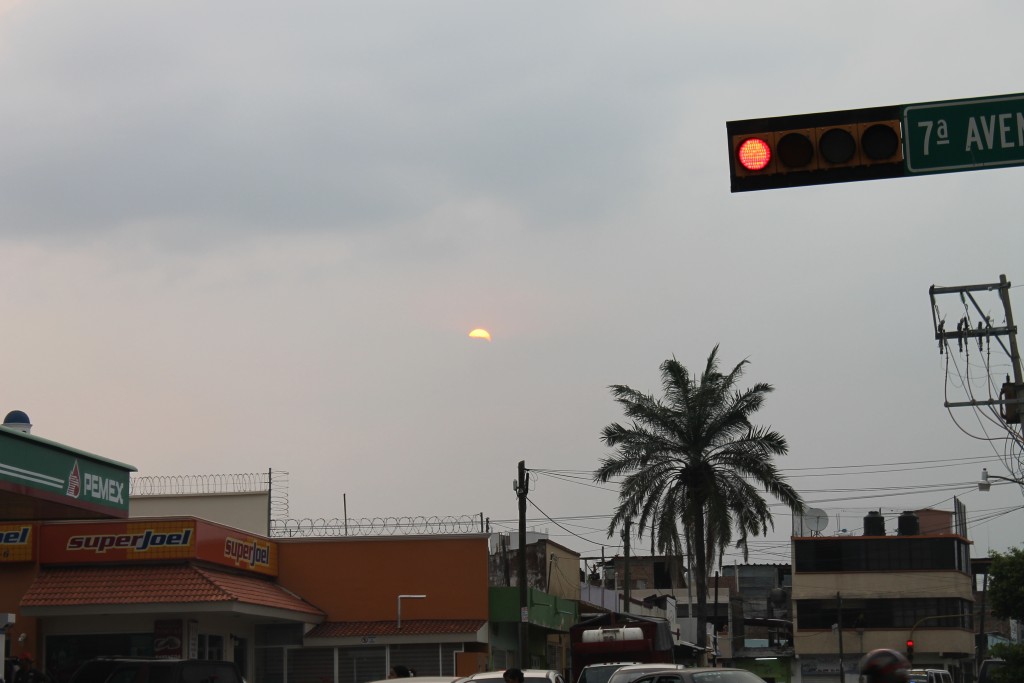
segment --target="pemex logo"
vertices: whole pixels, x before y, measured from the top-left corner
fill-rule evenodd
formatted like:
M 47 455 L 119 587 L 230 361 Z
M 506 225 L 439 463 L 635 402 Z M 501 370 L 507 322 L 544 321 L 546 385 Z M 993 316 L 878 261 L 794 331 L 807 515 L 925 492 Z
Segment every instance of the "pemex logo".
M 79 496 L 81 489 L 81 480 L 78 461 L 76 460 L 68 479 L 68 485 L 66 493 L 67 496 L 77 499 Z

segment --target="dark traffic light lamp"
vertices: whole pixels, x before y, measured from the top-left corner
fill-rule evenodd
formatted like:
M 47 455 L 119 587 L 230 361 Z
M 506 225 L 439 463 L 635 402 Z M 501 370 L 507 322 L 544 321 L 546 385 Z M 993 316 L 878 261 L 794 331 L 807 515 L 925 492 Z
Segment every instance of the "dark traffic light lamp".
M 875 108 L 729 122 L 731 189 L 735 192 L 903 176 L 903 139 L 899 117 L 899 107 Z

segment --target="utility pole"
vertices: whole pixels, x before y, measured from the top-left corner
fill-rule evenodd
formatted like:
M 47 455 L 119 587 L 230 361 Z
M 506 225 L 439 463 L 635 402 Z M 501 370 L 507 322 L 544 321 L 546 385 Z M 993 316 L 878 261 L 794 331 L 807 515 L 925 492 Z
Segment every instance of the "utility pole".
M 1024 378 L 1016 338 L 1017 329 L 1014 324 L 1009 295 L 1010 284 L 1004 273 L 998 283 L 941 287 L 933 286 L 929 288 L 935 334 L 935 338 L 939 343 L 939 351 L 943 354 L 947 341 L 956 340 L 959 348 L 963 348 L 969 339 L 994 338 L 1010 359 L 1013 373 L 1013 381 L 1008 376 L 999 399 L 958 402 L 945 402 L 944 407 L 973 407 L 998 405 L 1002 407 L 1002 417 L 1008 423 L 1021 424 L 1021 403 L 1024 403 Z M 945 329 L 946 319 L 940 316 L 936 296 L 945 294 L 957 294 L 966 308 L 968 300 L 980 317 L 976 327 L 972 327 L 966 315 L 959 321 L 955 331 Z M 992 326 L 990 319 L 976 300 L 974 293 L 997 291 L 1004 311 L 1006 326 Z M 1008 337 L 1009 348 L 1003 344 L 1002 336 Z
M 838 649 L 839 651 L 839 679 L 840 683 L 845 683 L 843 642 L 842 600 L 841 594 L 837 591 L 837 599 L 838 603 L 837 618 Z
M 624 567 L 623 580 L 624 584 L 623 597 L 623 613 L 630 614 L 631 588 L 630 551 L 630 525 L 631 520 L 627 518 L 624 524 L 622 534 L 624 553 Z
M 520 668 L 525 669 L 530 668 L 529 655 L 529 598 L 527 576 L 526 537 L 526 520 L 528 481 L 525 461 L 519 461 L 518 466 L 518 478 L 514 486 L 518 496 L 519 522 L 518 565 L 520 607 L 521 611 L 519 629 L 519 660 Z

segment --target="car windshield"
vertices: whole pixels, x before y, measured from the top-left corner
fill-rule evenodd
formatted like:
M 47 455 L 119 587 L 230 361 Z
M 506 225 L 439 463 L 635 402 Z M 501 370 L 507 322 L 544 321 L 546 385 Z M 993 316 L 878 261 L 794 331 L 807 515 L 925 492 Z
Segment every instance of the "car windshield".
M 624 668 L 613 672 L 609 679 L 609 683 L 630 683 L 640 677 L 664 669 L 676 668 L 672 665 L 651 665 L 637 669 L 633 668 L 629 669 Z
M 581 673 L 578 683 L 607 683 L 611 675 L 617 670 L 623 666 L 622 664 L 610 664 L 610 665 L 586 667 Z
M 764 683 L 763 679 L 748 671 L 738 670 L 734 670 L 726 671 L 721 671 L 694 673 L 692 677 L 695 683 Z

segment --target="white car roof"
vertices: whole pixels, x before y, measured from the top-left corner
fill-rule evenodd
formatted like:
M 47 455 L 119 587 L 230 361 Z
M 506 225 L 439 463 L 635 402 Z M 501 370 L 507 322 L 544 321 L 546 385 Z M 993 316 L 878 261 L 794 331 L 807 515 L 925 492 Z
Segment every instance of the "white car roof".
M 478 680 L 501 679 L 505 670 L 481 672 L 472 675 L 468 678 L 472 680 Z M 525 669 L 523 672 L 525 678 L 536 678 L 547 677 L 550 675 L 558 675 L 557 671 L 551 670 Z

